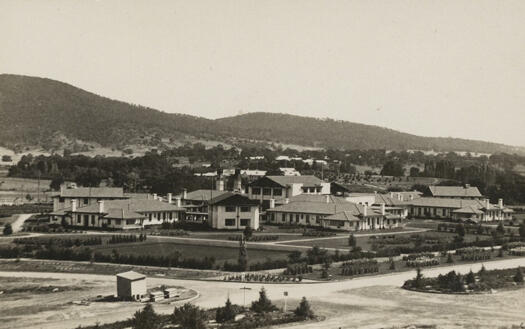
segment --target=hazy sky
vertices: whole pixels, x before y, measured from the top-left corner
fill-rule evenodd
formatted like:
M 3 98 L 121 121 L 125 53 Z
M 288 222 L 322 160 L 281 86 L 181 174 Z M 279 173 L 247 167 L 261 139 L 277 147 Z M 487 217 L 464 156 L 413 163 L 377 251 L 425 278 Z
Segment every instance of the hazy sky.
M 525 1 L 459 1 L 371 1 L 244 0 L 176 1 L 82 1 L 0 0 L 0 72 L 53 78 L 111 98 L 137 103 L 169 112 L 185 113 L 214 118 L 256 111 L 279 112 L 318 117 L 327 117 L 383 126 L 420 135 L 465 137 L 525 146 Z

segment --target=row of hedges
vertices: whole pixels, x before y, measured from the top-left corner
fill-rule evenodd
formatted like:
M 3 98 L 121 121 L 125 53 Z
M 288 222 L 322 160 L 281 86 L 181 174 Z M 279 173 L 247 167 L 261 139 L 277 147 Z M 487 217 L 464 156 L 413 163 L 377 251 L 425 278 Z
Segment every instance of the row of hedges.
M 413 253 L 415 254 L 411 254 L 403 256 L 402 260 L 404 261 L 408 261 L 413 260 L 420 258 L 434 258 L 435 256 L 434 254 L 430 253 Z
M 147 239 L 147 235 L 145 234 L 141 234 L 137 235 L 133 234 L 128 235 L 124 235 L 118 234 L 120 235 L 112 235 L 108 242 L 110 244 L 128 243 L 141 242 L 145 241 Z
M 492 257 L 492 253 L 491 250 L 486 250 L 482 248 L 476 247 L 466 247 L 468 248 L 463 248 L 456 250 L 456 254 L 461 256 L 461 260 L 468 261 L 488 260 Z
M 294 281 L 301 282 L 302 280 L 302 276 L 294 277 L 287 277 L 279 275 L 267 274 L 248 274 L 244 275 L 232 275 L 226 276 L 222 279 L 225 281 L 248 282 L 285 282 L 283 281 L 292 282 L 296 282 Z
M 406 266 L 409 267 L 420 267 L 435 266 L 440 264 L 439 260 L 436 258 L 423 257 L 419 257 L 419 258 L 408 260 L 406 262 Z
M 325 237 L 334 236 L 337 234 L 334 232 L 328 231 L 310 230 L 305 230 L 302 235 L 304 236 L 315 237 Z
M 313 271 L 312 267 L 305 263 L 301 263 L 297 264 L 289 264 L 283 274 L 286 275 L 296 275 L 301 274 L 312 273 Z
M 379 265 L 377 260 L 371 259 L 364 259 L 362 260 L 357 260 L 345 262 L 341 265 L 341 274 L 346 276 L 350 276 L 370 273 L 374 273 L 379 272 Z
M 33 237 L 30 238 L 17 238 L 12 241 L 16 244 L 23 245 L 41 245 L 49 247 L 49 246 L 66 247 L 74 247 L 96 245 L 103 245 L 102 237 L 84 237 L 80 239 L 78 238 L 51 238 Z
M 275 241 L 279 239 L 279 236 L 277 235 L 253 235 L 246 240 L 249 241 L 254 242 L 267 241 Z M 242 235 L 234 235 L 228 237 L 228 240 L 233 241 L 239 241 L 242 239 Z

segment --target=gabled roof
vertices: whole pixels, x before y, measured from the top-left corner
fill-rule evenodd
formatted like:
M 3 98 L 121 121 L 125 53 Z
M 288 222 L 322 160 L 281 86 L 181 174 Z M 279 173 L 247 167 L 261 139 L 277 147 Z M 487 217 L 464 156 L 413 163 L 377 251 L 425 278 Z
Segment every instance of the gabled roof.
M 466 187 L 460 186 L 429 186 L 430 193 L 436 197 L 482 197 L 482 196 L 477 187 L 465 186 Z
M 426 207 L 454 208 L 458 209 L 469 206 L 473 206 L 479 208 L 481 208 L 485 206 L 484 202 L 480 200 L 459 199 L 445 198 L 421 197 L 423 198 L 416 199 L 409 201 L 404 202 L 404 204 L 409 205 L 419 206 Z
M 348 202 L 344 197 L 340 197 L 326 194 L 327 195 L 313 194 L 298 194 L 300 195 L 293 196 L 289 198 L 289 202 L 308 202 L 323 203 L 327 203 L 327 197 L 328 199 L 328 203 L 344 203 Z
M 174 211 L 184 211 L 185 209 L 168 203 L 157 200 L 149 199 L 129 199 L 125 200 L 104 200 L 104 209 L 106 214 L 116 209 L 123 209 L 132 212 L 140 213 L 143 212 Z M 83 207 L 77 208 L 76 212 L 83 213 L 98 213 L 99 209 L 99 204 L 93 204 Z
M 244 195 L 238 193 L 228 192 L 212 199 L 209 202 L 210 205 L 224 205 L 243 206 L 241 205 L 256 206 L 260 204 L 257 200 L 253 200 Z
M 348 211 L 342 211 L 344 212 L 339 212 L 335 214 L 322 218 L 325 220 L 329 220 L 348 221 L 359 221 L 359 218 L 355 216 L 352 212 Z
M 124 195 L 123 188 L 117 187 L 81 187 L 77 188 L 70 188 L 61 190 L 60 197 L 77 198 L 85 198 L 89 197 L 98 198 L 126 198 Z
M 349 202 L 321 203 L 296 201 L 266 210 L 268 212 L 303 213 L 321 215 L 330 215 L 345 211 L 349 212 L 355 216 L 363 215 L 364 210 L 364 206 L 362 205 Z M 367 216 L 373 216 L 380 215 L 380 212 L 368 207 L 367 212 Z
M 230 192 L 226 191 L 223 191 L 207 189 L 200 189 L 190 192 L 188 192 L 186 198 L 183 200 L 204 201 L 209 201 L 209 200 Z
M 261 186 L 278 187 L 276 186 L 285 187 L 288 185 L 295 184 L 303 184 L 303 186 L 317 186 L 325 182 L 315 176 L 311 175 L 306 175 L 304 176 L 266 176 L 259 179 L 250 184 L 252 186 Z
M 126 271 L 128 272 L 119 273 L 115 276 L 123 278 L 133 281 L 144 279 L 147 277 L 145 275 L 132 271 Z
M 483 214 L 483 211 L 482 211 L 478 208 L 474 206 L 470 205 L 453 211 L 453 213 L 466 214 Z
M 107 218 L 116 219 L 140 219 L 145 218 L 145 216 L 136 212 L 121 208 L 113 208 L 111 209 L 106 210 L 107 214 L 103 217 Z

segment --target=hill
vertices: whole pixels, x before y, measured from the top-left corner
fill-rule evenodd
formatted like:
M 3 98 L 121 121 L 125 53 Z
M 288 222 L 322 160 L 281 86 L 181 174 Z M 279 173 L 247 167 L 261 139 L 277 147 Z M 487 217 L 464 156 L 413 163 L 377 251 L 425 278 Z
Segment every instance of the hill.
M 164 139 L 176 140 L 189 136 L 234 143 L 240 139 L 259 141 L 265 141 L 332 148 L 359 149 L 390 149 L 399 150 L 414 149 L 448 151 L 494 152 L 523 153 L 524 149 L 500 144 L 462 139 L 421 137 L 380 127 L 328 119 L 320 119 L 283 114 L 265 113 L 253 113 L 214 120 L 188 115 L 168 113 L 99 96 L 62 82 L 43 78 L 3 74 L 0 78 L 0 144 L 4 146 L 23 145 L 39 145 L 49 149 L 57 145 L 50 145 L 60 138 L 98 143 L 103 146 L 120 147 L 135 143 L 152 145 L 152 140 L 158 144 Z

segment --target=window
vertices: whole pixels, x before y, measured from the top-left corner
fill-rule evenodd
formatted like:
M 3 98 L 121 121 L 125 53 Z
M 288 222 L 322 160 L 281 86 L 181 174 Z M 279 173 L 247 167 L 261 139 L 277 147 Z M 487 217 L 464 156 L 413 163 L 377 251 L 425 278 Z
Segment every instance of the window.
M 84 224 L 87 225 L 88 225 L 89 219 L 89 215 L 84 215 Z
M 252 190 L 252 194 L 259 195 L 261 194 L 261 189 L 258 187 L 253 187 Z
M 115 224 L 118 226 L 122 225 L 121 224 L 121 219 L 116 219 Z
M 77 223 L 81 223 L 81 215 L 77 215 Z
M 282 190 L 281 188 L 277 188 L 273 190 L 273 195 L 278 196 L 282 196 Z
M 310 215 L 307 214 L 306 217 L 306 223 L 310 223 Z
M 286 220 L 286 214 L 284 213 L 282 213 L 282 222 L 285 222 Z
M 127 219 L 126 222 L 127 225 L 131 225 L 135 224 L 135 220 L 133 219 Z
M 93 214 L 91 217 L 91 225 L 93 225 L 94 227 L 95 223 L 95 217 Z
M 63 197 L 59 197 L 59 201 L 60 203 L 64 203 L 65 202 L 65 198 Z
M 236 208 L 235 206 L 226 206 L 225 209 L 226 212 L 235 212 Z
M 241 212 L 250 212 L 251 210 L 252 209 L 248 206 L 241 206 L 240 209 Z
M 263 191 L 263 195 L 271 195 L 271 190 L 273 189 L 269 188 L 264 188 Z
M 150 213 L 148 215 L 150 223 L 152 220 L 152 213 Z
M 249 226 L 250 224 L 250 219 L 240 219 L 240 225 L 243 226 Z
M 299 214 L 296 214 L 296 222 L 299 222 Z
M 235 219 L 233 218 L 229 218 L 225 219 L 225 226 L 235 226 Z
M 315 224 L 320 224 L 321 222 L 321 216 L 317 215 L 316 218 L 315 222 L 317 223 Z
M 89 201 L 89 199 L 88 198 L 84 198 L 83 201 L 84 205 L 87 205 Z

